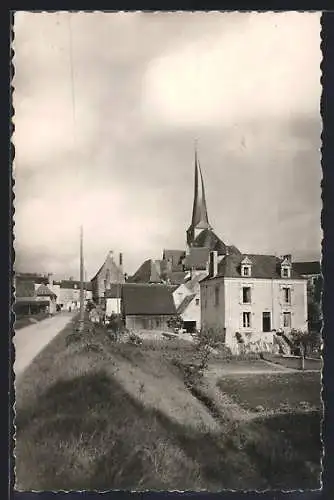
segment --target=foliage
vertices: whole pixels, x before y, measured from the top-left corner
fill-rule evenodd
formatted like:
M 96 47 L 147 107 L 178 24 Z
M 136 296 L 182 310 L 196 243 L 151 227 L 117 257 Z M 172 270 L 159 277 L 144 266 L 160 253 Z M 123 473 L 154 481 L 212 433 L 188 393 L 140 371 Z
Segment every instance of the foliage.
M 322 321 L 321 300 L 322 291 L 323 287 L 323 280 L 321 276 L 316 278 L 314 284 L 308 284 L 308 288 L 307 292 L 308 298 L 308 320 L 309 328 L 320 333 Z
M 321 347 L 321 333 L 314 331 L 304 331 L 300 330 L 292 329 L 288 337 L 292 343 L 291 348 L 293 354 L 306 356 L 319 351 Z
M 130 344 L 137 345 L 141 345 L 143 341 L 142 338 L 133 332 L 130 332 L 127 343 L 128 342 Z
M 179 315 L 177 315 L 172 317 L 167 321 L 167 325 L 170 329 L 177 330 L 181 329 L 183 325 L 183 320 L 181 316 Z

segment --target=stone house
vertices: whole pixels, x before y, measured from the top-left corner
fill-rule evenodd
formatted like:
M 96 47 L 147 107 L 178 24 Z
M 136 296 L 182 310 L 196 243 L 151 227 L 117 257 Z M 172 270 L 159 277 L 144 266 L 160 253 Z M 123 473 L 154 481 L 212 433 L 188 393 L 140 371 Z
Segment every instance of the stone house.
M 125 277 L 123 271 L 123 261 L 122 254 L 119 254 L 119 263 L 117 264 L 114 259 L 113 253 L 114 252 L 110 251 L 107 256 L 103 264 L 98 271 L 91 281 L 92 293 L 92 298 L 95 303 L 103 305 L 105 302 L 105 293 L 107 289 L 109 289 L 112 284 L 118 283 L 120 284 L 125 282 Z
M 282 330 L 288 333 L 292 329 L 299 329 L 305 331 L 307 327 L 307 280 L 299 275 L 293 268 L 290 255 L 280 258 L 269 255 L 226 255 L 218 265 L 217 252 L 211 252 L 209 275 L 200 282 L 201 304 L 201 324 L 204 329 L 212 328 L 220 335 L 223 341 L 232 351 L 236 351 L 238 346 L 238 338 L 249 344 L 260 342 L 273 343 L 273 330 Z

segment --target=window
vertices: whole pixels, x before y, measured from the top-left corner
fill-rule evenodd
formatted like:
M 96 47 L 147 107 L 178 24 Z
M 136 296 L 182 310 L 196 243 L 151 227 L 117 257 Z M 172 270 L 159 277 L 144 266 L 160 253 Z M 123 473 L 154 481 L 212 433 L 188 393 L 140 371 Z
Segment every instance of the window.
M 251 324 L 251 313 L 249 312 L 243 312 L 243 327 L 246 328 L 250 328 Z
M 286 266 L 282 266 L 281 273 L 282 277 L 285 278 L 290 278 L 290 267 Z
M 243 287 L 243 303 L 251 303 L 251 288 L 249 287 Z
M 216 286 L 215 289 L 215 306 L 218 306 L 219 304 L 219 286 Z
M 284 312 L 283 315 L 283 326 L 284 328 L 288 328 L 291 327 L 291 313 L 289 312 Z
M 263 312 L 262 315 L 262 321 L 263 329 L 262 327 L 263 332 L 270 332 L 271 330 L 271 316 L 270 312 Z
M 242 271 L 242 275 L 246 277 L 249 277 L 250 275 L 250 267 L 248 266 L 243 266 Z
M 286 304 L 290 304 L 291 302 L 291 289 L 287 287 L 285 287 L 284 289 L 283 287 L 284 301 Z
M 198 304 L 199 306 L 200 299 L 196 298 L 195 302 L 197 306 Z

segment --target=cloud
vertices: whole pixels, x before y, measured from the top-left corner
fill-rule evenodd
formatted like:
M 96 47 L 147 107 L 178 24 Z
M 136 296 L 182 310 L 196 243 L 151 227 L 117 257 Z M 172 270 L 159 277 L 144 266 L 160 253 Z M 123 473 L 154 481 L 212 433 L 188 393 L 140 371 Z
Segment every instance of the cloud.
M 196 39 L 151 61 L 148 67 L 143 88 L 143 107 L 149 110 L 151 120 L 162 120 L 166 124 L 184 126 L 196 123 L 200 125 L 204 123 L 211 127 L 215 123 L 232 125 L 237 122 L 256 118 L 260 115 L 272 119 L 281 118 L 299 112 L 313 113 L 319 111 L 320 88 L 320 14 L 289 13 L 262 13 L 240 14 L 240 17 L 247 16 L 247 25 L 220 35 L 207 33 Z
M 302 13 L 267 14 L 215 13 L 151 14 L 139 13 L 95 13 L 15 13 L 15 134 L 16 158 L 14 167 L 16 201 L 15 225 L 17 264 L 29 270 L 41 270 L 78 275 L 78 233 L 80 224 L 84 223 L 86 268 L 90 277 L 99 268 L 108 250 L 123 251 L 127 270 L 131 274 L 145 258 L 159 258 L 164 247 L 185 247 L 185 231 L 190 222 L 193 191 L 193 147 L 195 138 L 199 138 L 199 152 L 205 180 L 210 221 L 218 234 L 246 251 L 261 252 L 281 251 L 304 255 L 307 250 L 313 255 L 320 249 L 320 139 L 321 125 L 319 109 L 320 88 L 320 13 Z

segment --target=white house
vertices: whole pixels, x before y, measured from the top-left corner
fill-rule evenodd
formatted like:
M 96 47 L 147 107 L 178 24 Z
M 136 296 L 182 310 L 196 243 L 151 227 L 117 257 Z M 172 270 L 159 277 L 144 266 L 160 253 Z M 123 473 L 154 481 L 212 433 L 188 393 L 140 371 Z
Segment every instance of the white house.
M 263 342 L 273 343 L 273 330 L 282 329 L 286 332 L 296 329 L 307 330 L 307 280 L 296 273 L 293 268 L 290 254 L 280 259 L 275 256 L 267 255 L 226 255 L 218 265 L 217 252 L 211 252 L 209 275 L 200 282 L 201 296 L 201 322 L 202 328 L 213 328 L 221 334 L 224 342 L 232 351 L 236 351 L 238 347 L 238 338 L 249 344 Z
M 177 312 L 177 314 L 181 316 L 183 320 L 183 328 L 190 332 L 200 329 L 201 325 L 200 287 L 200 280 L 207 276 L 207 271 L 194 271 L 187 281 L 176 288 L 173 292 L 173 297 Z

